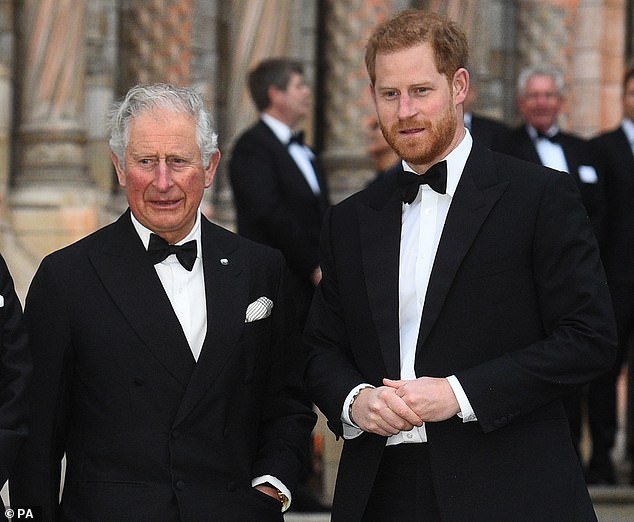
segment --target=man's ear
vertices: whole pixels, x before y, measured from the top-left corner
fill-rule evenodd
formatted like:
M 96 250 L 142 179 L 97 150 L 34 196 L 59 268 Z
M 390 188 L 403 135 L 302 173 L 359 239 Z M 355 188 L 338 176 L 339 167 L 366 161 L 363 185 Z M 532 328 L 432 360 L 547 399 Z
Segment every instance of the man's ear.
M 467 93 L 469 89 L 469 75 L 468 71 L 464 68 L 459 68 L 454 74 L 452 83 L 454 100 L 455 103 L 458 104 L 464 103 Z
M 205 188 L 208 188 L 212 183 L 215 176 L 220 159 L 221 155 L 220 151 L 218 149 L 211 157 L 207 168 L 205 168 Z
M 120 163 L 118 157 L 111 151 L 111 159 L 115 168 L 118 180 L 121 187 L 126 187 L 126 179 L 125 172 L 123 167 Z

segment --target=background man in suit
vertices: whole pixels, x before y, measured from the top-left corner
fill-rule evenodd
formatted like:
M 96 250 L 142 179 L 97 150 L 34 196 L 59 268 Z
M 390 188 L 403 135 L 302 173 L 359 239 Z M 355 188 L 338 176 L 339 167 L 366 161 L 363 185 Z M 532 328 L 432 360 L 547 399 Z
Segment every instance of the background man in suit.
M 615 474 L 610 452 L 614 445 L 617 427 L 616 383 L 627 353 L 627 345 L 631 340 L 634 324 L 634 204 L 634 70 L 631 65 L 624 74 L 622 99 L 623 119 L 619 127 L 596 137 L 592 142 L 597 148 L 605 161 L 606 233 L 603 255 L 609 285 L 612 296 L 619 340 L 619 349 L 616 363 L 610 372 L 590 384 L 588 392 L 588 417 L 592 443 L 592 452 L 587 472 L 587 480 L 591 483 L 615 483 Z M 632 421 L 634 410 L 634 397 L 631 393 L 634 372 L 630 371 L 629 387 L 630 393 L 628 418 Z M 632 449 L 633 429 L 631 423 L 628 432 L 628 451 L 630 458 L 634 453 Z
M 608 369 L 614 358 L 615 333 L 609 296 L 594 234 L 570 176 L 490 151 L 474 142 L 463 124 L 463 104 L 469 86 L 467 38 L 456 25 L 432 13 L 411 9 L 380 25 L 369 39 L 365 58 L 378 115 L 385 137 L 404 160 L 400 175 L 363 190 L 331 209 L 325 217 L 322 245 L 322 281 L 315 295 L 305 334 L 308 353 L 307 380 L 314 401 L 325 414 L 332 431 L 345 438 L 333 505 L 333 522 L 418 520 L 452 522 L 596 520 L 579 462 L 573 448 L 561 397 Z
M 558 118 L 564 102 L 564 80 L 562 74 L 550 65 L 527 66 L 520 72 L 517 82 L 517 107 L 524 121 L 521 125 L 510 131 L 502 142 L 494 145 L 494 149 L 534 163 L 541 164 L 570 174 L 576 182 L 601 249 L 602 249 L 605 231 L 605 196 L 603 186 L 603 175 L 598 155 L 588 141 L 574 135 L 560 131 L 558 124 Z M 582 416 L 582 389 L 572 393 L 565 401 L 565 405 L 571 428 L 574 443 L 578 453 L 581 436 Z
M 19 450 L 27 435 L 27 420 L 28 406 L 26 398 L 27 388 L 32 369 L 31 359 L 28 346 L 28 338 L 22 315 L 22 308 L 15 291 L 13 281 L 4 258 L 0 255 L 0 487 L 5 483 L 16 459 Z
M 600 160 L 593 146 L 586 140 L 572 134 L 561 131 L 558 125 L 558 118 L 564 103 L 564 80 L 560 71 L 548 65 L 526 66 L 519 74 L 517 82 L 517 108 L 523 119 L 523 123 L 506 134 L 506 138 L 494 145 L 494 149 L 534 163 L 541 164 L 570 174 L 576 182 L 600 244 L 604 236 L 604 214 L 605 210 L 603 184 Z
M 251 96 L 261 118 L 240 136 L 236 143 L 230 160 L 229 171 L 237 216 L 238 234 L 278 249 L 283 253 L 291 273 L 291 287 L 296 306 L 299 329 L 303 330 L 315 287 L 321 279 L 321 270 L 319 266 L 319 239 L 324 212 L 329 204 L 328 187 L 324 171 L 313 151 L 304 144 L 304 132 L 297 130 L 309 114 L 311 91 L 305 80 L 301 63 L 287 58 L 273 58 L 261 62 L 249 73 L 248 84 Z M 298 511 L 323 511 L 328 509 L 318 498 L 318 493 L 311 484 L 315 478 L 312 444 L 304 467 L 293 508 Z
M 32 337 L 35 373 L 31 396 L 32 432 L 22 452 L 9 494 L 18 505 L 43 506 L 45 520 L 93 521 L 136 520 L 158 521 L 245 520 L 280 520 L 295 483 L 303 448 L 315 421 L 310 404 L 303 400 L 297 330 L 285 288 L 284 263 L 280 253 L 239 237 L 207 221 L 199 212 L 203 191 L 211 184 L 220 158 L 216 136 L 200 96 L 194 90 L 161 85 L 133 88 L 110 114 L 112 158 L 120 184 L 125 190 L 130 208 L 114 223 L 44 259 L 29 289 L 25 314 Z M 63 496 L 59 507 L 60 461 L 65 452 L 67 462 Z
M 237 141 L 231 157 L 229 170 L 237 214 L 238 234 L 282 250 L 293 276 L 293 287 L 300 324 L 303 327 L 314 289 L 321 277 L 318 255 L 320 230 L 324 212 L 329 203 L 326 177 L 315 155 L 303 142 L 303 132 L 295 132 L 309 114 L 311 91 L 304 78 L 302 64 L 289 59 L 277 58 L 263 61 L 249 73 L 248 83 L 251 96 L 260 114 L 260 120 L 244 132 Z

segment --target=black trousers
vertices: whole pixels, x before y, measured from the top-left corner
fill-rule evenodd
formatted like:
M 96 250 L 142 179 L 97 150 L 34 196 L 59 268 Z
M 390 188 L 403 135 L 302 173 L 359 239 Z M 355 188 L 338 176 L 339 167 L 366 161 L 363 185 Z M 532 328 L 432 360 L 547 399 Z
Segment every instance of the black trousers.
M 362 522 L 440 522 L 441 520 L 432 481 L 428 447 L 427 443 L 416 443 L 386 446 L 366 510 Z

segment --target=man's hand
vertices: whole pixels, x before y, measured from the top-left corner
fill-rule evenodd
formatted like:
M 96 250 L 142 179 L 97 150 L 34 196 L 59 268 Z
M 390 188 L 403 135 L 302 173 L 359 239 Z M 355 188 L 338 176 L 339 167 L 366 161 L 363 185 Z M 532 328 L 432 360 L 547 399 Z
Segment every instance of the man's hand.
M 262 484 L 255 486 L 255 490 L 256 489 L 265 494 L 274 498 L 282 503 L 280 499 L 279 498 L 277 489 L 271 486 L 263 484 Z
M 396 390 L 390 387 L 383 386 L 378 388 L 368 388 L 361 390 L 352 406 L 352 416 L 355 423 L 365 431 L 388 437 L 402 431 L 409 431 L 415 426 L 421 426 L 423 422 L 419 416 L 408 406 L 402 398 L 397 395 Z
M 320 266 L 316 267 L 311 273 L 310 278 L 311 282 L 315 287 L 318 286 L 322 278 L 322 272 Z
M 397 380 L 383 379 L 383 385 L 395 390 L 397 396 L 403 400 L 407 406 L 425 422 L 437 422 L 449 419 L 460 412 L 459 404 L 447 379 L 443 378 L 422 377 L 414 380 Z

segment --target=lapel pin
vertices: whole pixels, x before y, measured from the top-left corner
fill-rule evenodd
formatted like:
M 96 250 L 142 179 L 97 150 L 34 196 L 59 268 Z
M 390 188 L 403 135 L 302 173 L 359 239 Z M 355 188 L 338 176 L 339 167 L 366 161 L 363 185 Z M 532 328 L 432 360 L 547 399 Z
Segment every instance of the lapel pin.
M 222 258 L 221 260 L 220 258 L 220 263 L 225 266 L 229 264 L 229 262 L 227 258 Z

